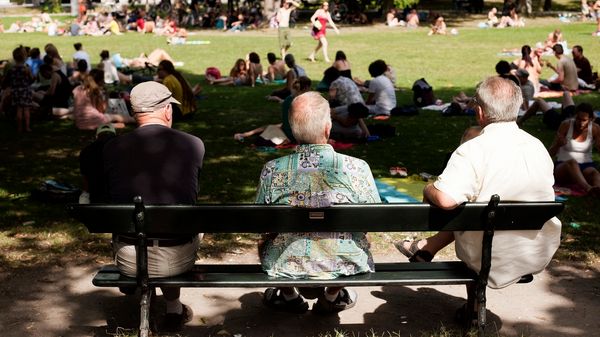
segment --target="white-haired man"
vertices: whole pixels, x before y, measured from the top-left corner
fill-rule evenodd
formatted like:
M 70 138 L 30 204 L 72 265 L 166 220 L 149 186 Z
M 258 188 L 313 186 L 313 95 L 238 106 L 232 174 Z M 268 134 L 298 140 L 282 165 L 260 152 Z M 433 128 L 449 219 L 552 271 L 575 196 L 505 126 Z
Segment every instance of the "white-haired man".
M 511 81 L 498 77 L 491 77 L 478 84 L 474 101 L 477 121 L 483 129 L 480 135 L 459 146 L 452 155 L 445 169 L 435 182 L 426 186 L 423 192 L 425 201 L 445 209 L 452 209 L 465 202 L 487 202 L 496 193 L 505 201 L 553 201 L 554 165 L 544 145 L 537 139 L 519 128 L 516 123 L 517 115 L 522 102 L 521 89 Z M 560 244 L 561 222 L 553 218 L 546 222 L 540 231 L 504 231 L 495 233 L 493 240 L 491 270 L 489 276 L 489 287 L 501 288 L 517 282 L 521 276 L 542 271 L 549 262 Z M 482 232 L 440 232 L 432 237 L 417 241 L 404 241 L 396 244 L 399 250 L 413 261 L 430 261 L 439 250 L 455 240 L 457 256 L 473 270 L 479 271 L 481 266 Z
M 336 153 L 328 143 L 331 127 L 330 109 L 327 101 L 318 92 L 308 92 L 296 97 L 292 103 L 289 118 L 293 134 L 299 145 L 293 154 L 270 161 L 263 168 L 257 193 L 256 203 L 265 204 L 288 204 L 299 207 L 323 207 L 338 203 L 379 203 L 380 199 L 368 164 L 362 160 Z M 320 278 L 329 279 L 344 275 L 372 272 L 374 267 L 365 233 L 336 233 L 305 234 L 307 233 L 275 233 L 266 235 L 260 249 L 261 260 L 263 268 L 269 275 L 279 277 L 304 278 Z M 332 313 L 351 308 L 355 305 L 357 296 L 354 291 L 339 287 L 328 287 L 317 295 L 319 299 L 313 307 L 313 311 L 319 313 Z M 295 288 L 268 288 L 264 295 L 264 304 L 278 310 L 299 313 L 308 311 L 308 304 Z
M 107 182 L 110 202 L 131 203 L 134 197 L 140 195 L 146 204 L 195 204 L 198 191 L 198 180 L 205 150 L 203 143 L 199 138 L 171 128 L 173 111 L 170 104 L 181 104 L 172 97 L 172 93 L 162 84 L 152 81 L 139 84 L 133 88 L 130 97 L 135 119 L 139 127 L 132 132 L 115 138 L 106 144 L 103 151 L 104 171 Z M 166 237 L 151 237 L 148 248 L 148 272 L 150 277 L 167 277 L 183 273 L 190 269 L 194 264 L 199 241 L 198 235 L 187 236 L 174 235 Z M 180 330 L 183 324 L 189 322 L 193 315 L 190 307 L 179 302 L 180 288 L 167 287 L 161 289 L 166 302 L 165 330 L 172 331 Z M 132 277 L 136 276 L 136 238 L 122 235 L 113 235 L 113 247 L 117 266 L 123 274 Z

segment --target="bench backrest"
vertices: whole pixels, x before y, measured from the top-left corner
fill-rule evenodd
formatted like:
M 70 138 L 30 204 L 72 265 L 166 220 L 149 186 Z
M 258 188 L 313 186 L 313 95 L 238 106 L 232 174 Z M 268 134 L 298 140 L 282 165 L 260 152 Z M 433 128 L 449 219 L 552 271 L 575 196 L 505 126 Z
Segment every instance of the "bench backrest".
M 423 203 L 383 204 L 343 204 L 317 209 L 300 208 L 282 205 L 225 204 L 177 205 L 145 205 L 138 203 L 136 212 L 136 205 L 132 204 L 123 205 L 73 204 L 66 206 L 70 215 L 86 225 L 90 233 L 136 233 L 135 217 L 143 221 L 144 233 L 161 234 L 208 233 L 250 233 L 283 232 L 338 231 L 375 232 L 484 230 L 488 220 L 490 208 L 487 203 L 466 203 L 453 210 L 448 211 Z M 493 230 L 539 230 L 547 220 L 561 212 L 564 204 L 557 202 L 499 202 L 494 211 Z

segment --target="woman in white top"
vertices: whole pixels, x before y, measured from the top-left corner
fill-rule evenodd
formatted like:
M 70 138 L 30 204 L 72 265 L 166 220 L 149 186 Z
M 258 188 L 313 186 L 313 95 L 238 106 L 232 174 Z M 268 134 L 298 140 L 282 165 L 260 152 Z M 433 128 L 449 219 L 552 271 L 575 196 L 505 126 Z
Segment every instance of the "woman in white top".
M 600 174 L 592 160 L 592 150 L 595 144 L 596 149 L 600 152 L 600 126 L 594 122 L 594 115 L 592 106 L 587 103 L 581 103 L 576 108 L 575 118 L 566 120 L 561 124 L 558 131 L 555 139 L 549 150 L 551 156 L 556 156 L 556 160 L 554 172 L 555 179 L 557 183 L 575 183 L 592 196 L 600 197 Z
M 120 84 L 118 83 L 126 84 L 132 82 L 132 75 L 126 75 L 118 71 L 115 65 L 110 58 L 109 50 L 102 50 L 100 54 L 101 62 L 98 68 L 104 71 L 104 80 L 105 84 Z

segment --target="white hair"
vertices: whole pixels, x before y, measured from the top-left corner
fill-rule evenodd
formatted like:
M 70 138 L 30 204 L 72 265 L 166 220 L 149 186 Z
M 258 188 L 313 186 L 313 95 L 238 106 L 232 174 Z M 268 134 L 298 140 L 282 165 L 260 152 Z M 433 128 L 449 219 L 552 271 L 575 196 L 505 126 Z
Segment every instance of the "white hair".
M 327 140 L 325 130 L 331 129 L 331 123 L 330 108 L 328 103 L 318 92 L 310 91 L 296 97 L 292 102 L 289 115 L 289 120 L 293 135 L 299 144 L 317 144 Z
M 489 77 L 477 86 L 475 97 L 477 104 L 482 108 L 484 116 L 490 123 L 501 122 L 507 122 L 516 121 L 519 110 L 523 102 L 522 93 L 520 87 L 516 85 L 513 81 L 499 77 Z

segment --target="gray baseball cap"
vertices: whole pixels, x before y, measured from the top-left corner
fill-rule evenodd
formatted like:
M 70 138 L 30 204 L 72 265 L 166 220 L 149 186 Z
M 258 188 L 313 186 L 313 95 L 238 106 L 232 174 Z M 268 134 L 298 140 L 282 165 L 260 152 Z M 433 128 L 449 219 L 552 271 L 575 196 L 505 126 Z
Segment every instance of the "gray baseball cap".
M 132 89 L 130 96 L 130 100 L 132 107 L 134 113 L 141 113 L 152 112 L 165 106 L 170 103 L 181 104 L 181 103 L 172 97 L 172 94 L 167 87 L 160 83 L 153 81 L 147 81 L 149 82 L 144 82 L 137 85 Z

